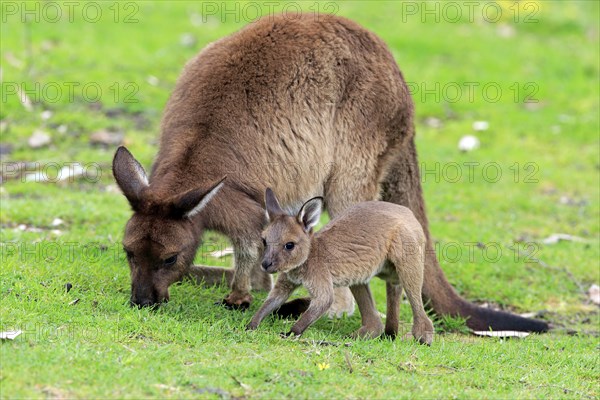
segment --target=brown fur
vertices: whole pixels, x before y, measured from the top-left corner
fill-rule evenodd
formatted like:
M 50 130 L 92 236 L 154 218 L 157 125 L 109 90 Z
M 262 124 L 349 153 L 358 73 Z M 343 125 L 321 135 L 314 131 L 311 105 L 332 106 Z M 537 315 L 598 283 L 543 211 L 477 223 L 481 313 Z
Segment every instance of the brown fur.
M 135 213 L 127 225 L 124 242 L 132 251 L 132 301 L 137 304 L 153 304 L 168 298 L 167 287 L 187 273 L 204 228 L 216 230 L 230 237 L 235 250 L 235 267 L 231 293 L 224 302 L 231 306 L 247 306 L 250 302 L 251 276 L 264 276 L 255 280 L 268 290 L 270 282 L 259 267 L 260 232 L 265 223 L 262 194 L 267 186 L 273 187 L 285 207 L 297 208 L 305 198 L 324 196 L 326 209 L 333 218 L 354 203 L 380 199 L 408 206 L 416 215 L 429 238 L 413 137 L 413 106 L 408 89 L 386 45 L 375 35 L 349 20 L 329 15 L 286 16 L 263 18 L 230 36 L 211 44 L 187 64 L 166 107 L 161 128 L 160 148 L 147 184 L 141 177 L 139 163 L 124 149 L 118 149 L 113 165 L 116 180 L 129 200 Z M 546 330 L 546 324 L 478 308 L 460 298 L 446 280 L 432 252 L 427 252 L 423 293 L 436 312 L 469 317 L 468 325 L 475 328 Z M 226 180 L 220 190 L 201 212 L 188 218 L 186 210 L 225 175 Z M 174 268 L 163 268 L 167 250 L 180 255 Z M 348 289 L 336 289 L 347 298 L 339 303 L 349 309 L 351 297 Z M 215 274 L 208 272 L 206 281 Z
M 388 319 L 386 323 L 386 334 L 396 336 L 398 332 L 398 312 L 401 288 L 405 288 L 413 313 L 413 336 L 422 343 L 430 345 L 433 338 L 433 325 L 427 316 L 423 307 L 421 292 L 423 282 L 425 238 L 421 225 L 407 207 L 385 202 L 363 202 L 349 207 L 315 235 L 312 229 L 320 219 L 322 198 L 314 198 L 305 203 L 296 216 L 287 214 L 281 209 L 273 192 L 267 189 L 266 204 L 270 222 L 262 234 L 265 251 L 262 266 L 268 273 L 280 272 L 277 281 L 267 300 L 248 325 L 248 329 L 256 329 L 263 318 L 281 306 L 299 285 L 305 286 L 311 295 L 310 305 L 291 329 L 291 333 L 298 335 L 326 312 L 334 301 L 334 287 L 350 287 L 361 313 L 362 327 L 353 335 L 359 337 L 378 337 L 384 330 L 369 288 L 369 282 L 374 275 L 386 280 L 388 287 Z

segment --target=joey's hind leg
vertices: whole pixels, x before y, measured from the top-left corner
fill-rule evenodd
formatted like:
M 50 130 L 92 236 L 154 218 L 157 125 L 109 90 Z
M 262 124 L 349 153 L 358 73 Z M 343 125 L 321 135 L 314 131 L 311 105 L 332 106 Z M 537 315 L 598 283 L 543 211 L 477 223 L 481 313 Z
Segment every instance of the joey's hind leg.
M 413 313 L 413 324 L 412 331 L 413 337 L 421 343 L 429 345 L 432 343 L 434 332 L 433 324 L 425 312 L 422 299 L 423 273 L 424 269 L 423 264 L 423 255 L 420 253 L 424 246 L 413 246 L 420 251 L 406 251 L 412 247 L 405 244 L 393 243 L 392 253 L 389 259 L 394 263 L 399 278 L 404 288 Z
M 351 286 L 350 289 L 355 298 L 357 304 L 360 311 L 362 322 L 362 327 L 351 335 L 355 338 L 374 338 L 380 336 L 384 329 L 378 312 L 375 306 L 374 300 L 368 283 Z
M 386 282 L 386 291 L 387 305 L 386 314 L 385 331 L 385 335 L 393 339 L 397 336 L 399 327 L 399 311 L 400 303 L 402 292 L 402 286 L 388 282 Z

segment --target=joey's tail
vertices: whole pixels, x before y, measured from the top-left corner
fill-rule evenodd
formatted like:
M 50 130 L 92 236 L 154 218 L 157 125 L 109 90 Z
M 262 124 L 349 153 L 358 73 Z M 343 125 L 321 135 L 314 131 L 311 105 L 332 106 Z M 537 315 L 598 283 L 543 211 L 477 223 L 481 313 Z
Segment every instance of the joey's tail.
M 505 312 L 480 307 L 461 298 L 447 280 L 437 260 L 432 244 L 422 191 L 415 144 L 413 137 L 401 150 L 396 156 L 392 166 L 382 185 L 382 200 L 406 206 L 411 209 L 422 225 L 427 238 L 427 247 L 425 259 L 425 265 L 423 295 L 424 300 L 433 310 L 437 315 L 452 315 L 467 318 L 467 326 L 475 330 L 509 330 L 539 332 L 546 332 L 549 328 L 547 323 L 542 321 L 529 319 Z

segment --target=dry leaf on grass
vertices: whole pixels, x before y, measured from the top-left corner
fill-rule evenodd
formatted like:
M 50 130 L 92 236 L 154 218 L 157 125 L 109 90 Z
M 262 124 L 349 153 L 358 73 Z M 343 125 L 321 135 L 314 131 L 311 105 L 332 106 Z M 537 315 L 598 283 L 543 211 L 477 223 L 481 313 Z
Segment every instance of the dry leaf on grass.
M 219 250 L 210 253 L 210 257 L 211 256 L 215 258 L 221 258 L 230 255 L 234 254 L 234 252 L 233 248 L 228 248 L 230 247 Z
M 7 340 L 13 340 L 21 334 L 22 332 L 21 330 L 17 330 L 15 331 L 8 331 L 0 332 L 0 339 Z
M 587 240 L 583 238 L 568 234 L 558 233 L 554 233 L 541 241 L 543 244 L 550 245 L 558 243 L 560 241 L 566 241 L 583 242 L 583 243 L 587 242 Z
M 530 334 L 529 332 L 515 331 L 473 331 L 472 333 L 477 336 L 493 337 L 504 338 L 523 338 L 529 336 Z

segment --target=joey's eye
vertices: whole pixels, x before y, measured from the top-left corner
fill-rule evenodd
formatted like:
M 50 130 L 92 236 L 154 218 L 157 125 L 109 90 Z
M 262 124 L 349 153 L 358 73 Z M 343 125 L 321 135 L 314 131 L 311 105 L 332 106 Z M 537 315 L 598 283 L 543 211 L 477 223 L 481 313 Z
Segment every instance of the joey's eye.
M 287 250 L 292 250 L 295 246 L 296 245 L 292 242 L 289 242 L 285 244 L 284 248 Z
M 267 242 L 265 238 L 262 238 L 262 242 L 264 247 L 267 247 Z
M 167 267 L 171 266 L 175 264 L 177 260 L 177 255 L 174 255 L 164 260 L 164 266 L 168 266 Z
M 128 249 L 123 249 L 126 254 L 127 259 L 132 259 L 134 256 L 133 252 L 126 250 Z

